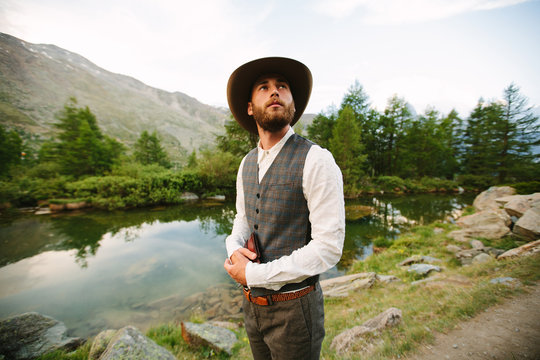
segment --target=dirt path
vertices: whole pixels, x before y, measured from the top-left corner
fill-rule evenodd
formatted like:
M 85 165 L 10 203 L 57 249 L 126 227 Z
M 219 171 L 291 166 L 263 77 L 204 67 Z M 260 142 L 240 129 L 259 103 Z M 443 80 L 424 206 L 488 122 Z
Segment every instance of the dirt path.
M 454 360 L 507 359 L 511 360 L 516 359 L 540 359 L 540 283 L 529 289 L 529 294 L 519 295 L 501 304 L 490 308 L 469 321 L 462 323 L 455 329 L 446 334 L 437 334 L 434 345 L 425 346 L 419 353 L 409 355 L 407 359 L 424 360 L 443 360 L 447 359 Z

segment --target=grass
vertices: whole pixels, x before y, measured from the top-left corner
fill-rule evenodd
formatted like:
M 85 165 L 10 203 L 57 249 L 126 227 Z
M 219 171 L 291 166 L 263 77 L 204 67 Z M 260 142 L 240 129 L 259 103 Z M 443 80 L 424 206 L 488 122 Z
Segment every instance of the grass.
M 527 292 L 527 287 L 540 281 L 540 254 L 502 261 L 493 260 L 486 263 L 461 266 L 452 253 L 446 250 L 446 245 L 453 243 L 445 234 L 456 228 L 448 224 L 437 223 L 427 226 L 419 226 L 404 234 L 384 250 L 352 265 L 349 273 L 368 272 L 396 276 L 403 281 L 387 284 L 378 284 L 367 290 L 360 290 L 350 294 L 348 298 L 325 299 L 325 322 L 326 336 L 323 343 L 321 359 L 393 359 L 412 354 L 424 344 L 431 343 L 436 332 L 447 332 L 461 322 L 510 297 Z M 335 336 L 376 316 L 390 307 L 396 307 L 402 311 L 402 321 L 399 325 L 358 341 L 347 354 L 338 354 L 329 347 Z M 208 348 L 193 349 L 183 341 L 179 324 L 168 324 L 148 330 L 147 336 L 170 351 L 179 359 L 228 359 L 226 354 L 217 354 Z M 443 268 L 435 280 L 413 285 L 419 278 L 396 265 L 411 255 L 428 255 L 442 260 L 437 265 Z M 239 341 L 233 351 L 233 359 L 252 359 L 245 329 L 241 328 L 235 332 Z M 74 353 L 45 357 L 40 359 L 88 359 L 89 346 L 85 345 Z M 489 280 L 497 277 L 511 277 L 519 279 L 525 286 L 514 288 L 499 284 L 492 284 Z M 508 246 L 521 245 L 507 239 L 490 242 L 489 246 Z M 194 315 L 191 322 L 203 322 L 200 316 Z M 435 227 L 444 231 L 435 231 Z

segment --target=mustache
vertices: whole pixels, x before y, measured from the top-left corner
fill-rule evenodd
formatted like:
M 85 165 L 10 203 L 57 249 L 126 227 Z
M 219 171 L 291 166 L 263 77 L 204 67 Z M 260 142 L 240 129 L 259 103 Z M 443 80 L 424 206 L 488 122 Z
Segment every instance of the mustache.
M 265 103 L 265 107 L 268 107 L 275 104 L 280 104 L 278 105 L 284 106 L 284 103 L 278 98 L 276 97 L 271 99 Z

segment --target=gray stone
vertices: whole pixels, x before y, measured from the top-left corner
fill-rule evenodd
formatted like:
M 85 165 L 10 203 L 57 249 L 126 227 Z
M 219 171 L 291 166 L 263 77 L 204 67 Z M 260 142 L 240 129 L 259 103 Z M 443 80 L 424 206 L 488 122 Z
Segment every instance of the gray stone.
M 341 354 L 350 349 L 350 347 L 365 335 L 374 333 L 388 327 L 396 326 L 401 322 L 402 316 L 401 310 L 396 308 L 389 308 L 384 312 L 360 325 L 344 331 L 336 336 L 331 343 L 331 348 Z
M 50 317 L 39 314 L 34 312 L 30 312 L 5 319 L 0 322 L 0 355 L 2 355 L 7 359 L 32 359 L 53 351 L 59 349 L 72 350 L 80 346 L 85 341 L 79 338 L 66 337 L 67 329 L 64 323 Z
M 531 240 L 540 239 L 540 207 L 535 206 L 526 211 L 513 227 L 513 233 L 520 237 Z
M 377 281 L 381 283 L 386 284 L 393 282 L 400 282 L 401 280 L 395 276 L 391 275 L 377 275 Z
M 484 263 L 493 260 L 493 258 L 489 255 L 485 253 L 480 253 L 472 259 L 472 263 L 475 264 L 480 263 Z
M 429 264 L 412 264 L 408 270 L 408 272 L 414 272 L 420 275 L 427 275 L 429 272 L 434 271 L 440 272 L 441 271 L 440 267 Z
M 517 192 L 514 188 L 506 186 L 502 187 L 491 187 L 487 190 L 478 195 L 475 199 L 473 203 L 474 207 L 479 210 L 492 209 L 498 209 L 500 205 L 494 200 L 506 196 L 513 195 Z
M 109 343 L 106 349 L 99 358 L 99 360 L 121 360 L 125 359 L 136 360 L 175 360 L 174 355 L 164 348 L 158 345 L 153 341 L 141 333 L 134 327 L 127 326 L 115 332 L 116 333 Z
M 114 336 L 118 331 L 110 329 L 101 332 L 95 337 L 92 343 L 88 359 L 91 360 L 97 360 L 107 348 L 108 345 Z
M 232 349 L 237 341 L 236 335 L 231 331 L 225 328 L 208 324 L 210 323 L 199 324 L 188 322 L 182 322 L 182 336 L 187 343 L 193 346 L 208 346 L 218 352 L 225 352 L 230 355 L 232 354 Z
M 513 287 L 521 285 L 521 282 L 517 279 L 510 277 L 498 277 L 500 278 L 495 278 L 490 280 L 490 283 L 495 284 L 502 284 L 504 285 Z
M 46 207 L 48 208 L 40 208 L 33 214 L 38 215 L 48 215 L 52 213 L 50 209 L 50 208 Z
M 511 219 L 509 215 L 503 210 L 499 209 L 487 209 L 458 219 L 457 223 L 460 227 L 467 228 L 475 228 L 481 226 L 488 226 L 492 225 L 509 226 L 511 225 Z

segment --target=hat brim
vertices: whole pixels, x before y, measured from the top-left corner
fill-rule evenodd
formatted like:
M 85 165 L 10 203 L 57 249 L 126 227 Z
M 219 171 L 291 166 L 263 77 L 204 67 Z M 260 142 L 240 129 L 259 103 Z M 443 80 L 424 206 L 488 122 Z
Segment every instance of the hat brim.
M 227 86 L 227 97 L 230 111 L 236 120 L 243 128 L 252 133 L 259 134 L 254 118 L 247 113 L 248 103 L 251 99 L 252 88 L 254 83 L 260 75 L 271 74 L 278 74 L 286 78 L 289 84 L 295 105 L 296 112 L 290 126 L 292 126 L 297 122 L 303 113 L 309 100 L 312 88 L 312 76 L 310 71 L 305 65 L 298 61 L 292 59 L 280 57 L 267 57 L 251 61 L 237 68 L 230 76 Z

